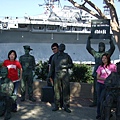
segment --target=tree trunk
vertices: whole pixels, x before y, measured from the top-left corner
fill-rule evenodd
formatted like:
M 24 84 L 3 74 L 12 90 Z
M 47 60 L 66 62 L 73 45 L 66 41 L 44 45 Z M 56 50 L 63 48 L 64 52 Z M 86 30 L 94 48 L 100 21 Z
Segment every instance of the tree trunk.
M 119 32 L 113 31 L 113 34 L 115 38 L 115 40 L 119 50 L 120 52 L 120 29 Z

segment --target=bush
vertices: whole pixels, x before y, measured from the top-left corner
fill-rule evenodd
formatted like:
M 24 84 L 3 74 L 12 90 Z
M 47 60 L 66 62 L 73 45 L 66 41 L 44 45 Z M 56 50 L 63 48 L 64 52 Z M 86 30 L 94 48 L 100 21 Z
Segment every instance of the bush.
M 80 82 L 89 83 L 93 83 L 92 71 L 92 67 L 88 65 L 84 64 L 74 64 L 73 68 L 72 69 L 72 73 L 70 77 L 70 81 L 73 82 Z
M 71 68 L 70 82 L 80 82 L 89 83 L 93 83 L 92 72 L 92 67 L 88 65 L 84 64 L 75 64 L 74 62 L 74 65 L 72 69 Z M 48 73 L 48 61 L 46 62 L 39 61 L 37 65 L 36 66 L 35 70 L 35 74 L 37 77 L 36 79 L 46 80 Z
M 35 75 L 38 77 L 36 79 L 46 80 L 48 73 L 48 61 L 46 62 L 39 61 L 36 66 L 35 69 Z

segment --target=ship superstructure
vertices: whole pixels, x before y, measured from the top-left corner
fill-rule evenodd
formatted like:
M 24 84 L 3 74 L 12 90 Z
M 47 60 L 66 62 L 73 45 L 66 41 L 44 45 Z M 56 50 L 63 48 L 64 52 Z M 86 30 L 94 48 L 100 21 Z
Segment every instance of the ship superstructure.
M 92 16 L 88 13 L 80 9 L 76 8 L 72 6 L 64 6 L 63 8 L 59 8 L 58 5 L 54 4 L 55 0 L 47 0 L 47 1 L 45 5 L 45 9 L 44 13 L 34 16 L 25 15 L 23 18 L 15 17 L 13 18 L 8 16 L 4 17 L 0 17 L 0 46 L 1 50 L 0 51 L 1 57 L 0 61 L 2 61 L 5 59 L 6 53 L 8 53 L 9 49 L 16 49 L 18 53 L 18 56 L 22 54 L 23 54 L 23 45 L 28 44 L 32 47 L 33 47 L 34 52 L 33 53 L 38 61 L 39 60 L 48 60 L 49 56 L 49 55 L 53 53 L 50 51 L 50 47 L 53 42 L 61 43 L 65 43 L 67 47 L 67 51 L 69 52 L 72 57 L 73 61 L 94 61 L 94 59 L 86 50 L 86 41 L 91 31 L 91 20 L 96 19 L 96 18 Z M 91 40 L 92 44 L 98 44 L 98 40 Z M 109 41 L 103 41 L 108 45 L 107 49 L 109 46 Z M 94 45 L 94 48 L 96 48 L 96 50 L 98 46 Z M 35 52 L 35 51 L 39 51 L 40 52 Z M 115 55 L 114 58 L 116 59 Z

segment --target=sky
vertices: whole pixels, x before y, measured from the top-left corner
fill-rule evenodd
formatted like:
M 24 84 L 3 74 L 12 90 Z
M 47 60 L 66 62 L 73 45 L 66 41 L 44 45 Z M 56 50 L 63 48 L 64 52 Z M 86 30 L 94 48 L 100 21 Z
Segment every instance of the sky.
M 30 16 L 37 15 L 38 15 L 44 12 L 44 8 L 45 6 L 43 4 L 46 2 L 43 2 L 48 0 L 0 0 L 0 17 L 8 16 L 15 17 L 24 17 L 26 14 Z M 99 6 L 99 8 L 103 10 L 103 0 L 90 0 L 94 3 Z M 66 5 L 72 6 L 72 4 L 66 0 L 60 0 L 60 4 L 62 8 L 65 4 Z M 120 16 L 120 12 L 118 8 L 120 8 L 120 2 L 119 4 L 117 1 L 115 5 L 118 13 L 119 18 Z M 74 0 L 79 3 L 80 3 L 81 0 Z M 42 4 L 43 6 L 39 6 L 38 4 Z M 55 3 L 57 3 L 56 1 Z

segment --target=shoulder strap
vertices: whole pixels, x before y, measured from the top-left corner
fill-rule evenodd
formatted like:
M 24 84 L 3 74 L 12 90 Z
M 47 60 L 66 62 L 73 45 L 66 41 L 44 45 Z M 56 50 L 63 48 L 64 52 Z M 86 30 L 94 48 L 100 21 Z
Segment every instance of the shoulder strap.
M 108 75 L 108 74 L 104 66 L 103 67 L 104 69 L 107 75 Z

